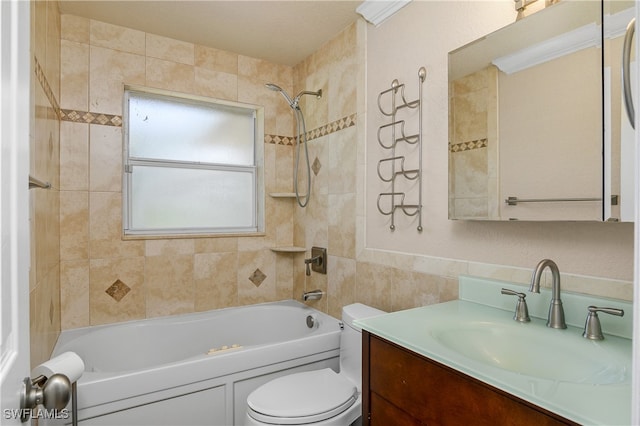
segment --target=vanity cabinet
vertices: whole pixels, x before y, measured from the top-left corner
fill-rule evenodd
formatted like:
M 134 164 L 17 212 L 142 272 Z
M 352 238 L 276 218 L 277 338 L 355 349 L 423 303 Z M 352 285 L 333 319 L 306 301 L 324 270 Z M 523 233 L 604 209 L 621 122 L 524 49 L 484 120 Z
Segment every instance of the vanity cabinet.
M 571 425 L 575 423 L 457 371 L 397 345 L 363 330 L 363 426 L 412 425 L 485 425 L 489 426 L 504 425 Z

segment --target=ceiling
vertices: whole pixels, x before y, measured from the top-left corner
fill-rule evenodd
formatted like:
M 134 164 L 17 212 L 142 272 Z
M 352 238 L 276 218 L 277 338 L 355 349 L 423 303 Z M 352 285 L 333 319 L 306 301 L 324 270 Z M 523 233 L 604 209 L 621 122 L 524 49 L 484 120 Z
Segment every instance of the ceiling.
M 228 0 L 172 1 L 144 0 L 130 1 L 92 0 L 80 1 L 60 1 L 61 12 L 135 29 L 171 38 L 211 47 L 290 66 L 298 64 L 358 18 L 355 9 L 362 1 L 334 0 Z

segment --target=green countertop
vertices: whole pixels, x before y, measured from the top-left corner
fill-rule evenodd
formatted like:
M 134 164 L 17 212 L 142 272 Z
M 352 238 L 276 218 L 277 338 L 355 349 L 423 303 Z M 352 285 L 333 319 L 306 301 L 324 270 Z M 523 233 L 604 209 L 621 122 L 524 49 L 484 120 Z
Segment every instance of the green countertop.
M 540 295 L 528 293 L 527 300 L 539 298 L 543 301 L 534 300 L 530 309 L 531 323 L 519 323 L 512 320 L 513 311 L 500 308 L 505 302 L 512 309 L 517 299 L 499 294 L 501 286 L 521 291 L 524 287 L 500 281 L 461 277 L 460 294 L 464 299 L 397 312 L 357 321 L 363 329 L 408 349 L 581 424 L 629 425 L 631 415 L 631 342 L 629 338 L 610 335 L 603 321 L 604 341 L 592 341 L 582 338 L 582 326 L 571 325 L 581 317 L 583 323 L 586 316 L 586 303 L 599 306 L 623 307 L 628 314 L 616 330 L 624 337 L 627 333 L 627 323 L 632 323 L 630 303 L 567 293 L 562 295 L 568 324 L 568 329 L 558 330 L 546 327 L 546 313 L 543 308 L 551 298 L 546 290 Z M 491 333 L 493 338 L 503 332 L 510 340 L 503 348 L 525 341 L 533 353 L 526 353 L 540 363 L 535 374 L 522 374 L 513 370 L 516 360 L 509 360 L 509 366 L 483 361 L 492 354 L 484 354 L 481 348 L 472 345 L 472 350 L 459 351 L 441 337 L 452 330 L 461 334 L 452 334 L 464 340 L 462 347 L 467 348 L 468 341 L 479 340 L 472 333 L 491 327 L 500 333 Z M 581 376 L 580 363 L 584 355 L 586 360 L 607 360 L 606 365 L 587 377 Z M 560 372 L 561 377 L 546 372 L 546 367 L 554 362 L 569 366 Z M 561 347 L 569 349 L 566 354 L 556 348 Z M 609 315 L 600 314 L 601 320 Z

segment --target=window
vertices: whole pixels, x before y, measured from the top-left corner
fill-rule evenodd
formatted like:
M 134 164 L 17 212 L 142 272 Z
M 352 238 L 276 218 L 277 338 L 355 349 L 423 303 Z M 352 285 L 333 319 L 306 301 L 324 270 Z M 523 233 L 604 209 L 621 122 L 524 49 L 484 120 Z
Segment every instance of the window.
M 124 231 L 129 235 L 216 234 L 256 233 L 263 229 L 263 209 L 262 148 L 263 108 L 234 103 L 192 98 L 126 88 L 125 93 L 125 139 L 123 192 L 124 196 Z

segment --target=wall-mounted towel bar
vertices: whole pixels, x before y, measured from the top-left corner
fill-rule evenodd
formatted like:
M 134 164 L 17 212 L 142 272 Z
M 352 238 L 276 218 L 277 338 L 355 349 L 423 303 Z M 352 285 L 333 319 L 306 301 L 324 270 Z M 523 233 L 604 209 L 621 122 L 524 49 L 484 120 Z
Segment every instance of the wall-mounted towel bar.
M 505 203 L 511 206 L 515 206 L 521 203 L 532 203 L 555 202 L 591 202 L 602 201 L 602 198 L 557 198 L 535 199 L 520 199 L 517 197 L 508 197 L 505 201 Z M 611 205 L 618 205 L 618 195 L 611 195 Z
M 52 185 L 48 182 L 44 182 L 29 175 L 29 189 L 38 188 L 46 189 L 50 189 Z
M 399 209 L 407 216 L 417 216 L 418 224 L 417 228 L 418 232 L 422 232 L 422 132 L 422 86 L 426 78 L 426 69 L 422 66 L 418 72 L 418 96 L 416 100 L 408 101 L 405 96 L 405 85 L 393 80 L 390 88 L 380 92 L 377 100 L 379 111 L 385 116 L 391 118 L 389 122 L 378 127 L 377 139 L 380 146 L 391 155 L 378 161 L 377 172 L 380 179 L 384 182 L 390 184 L 390 191 L 380 193 L 377 200 L 377 208 L 382 215 L 391 216 L 390 230 L 395 230 L 395 213 Z M 398 111 L 405 109 L 417 111 L 418 121 L 418 131 L 414 134 L 406 134 L 405 129 L 406 119 L 397 119 Z M 405 204 L 406 191 L 415 191 L 417 186 L 417 195 L 411 196 L 418 198 L 417 203 Z M 417 157 L 417 167 L 405 168 L 405 161 L 408 156 L 412 159 Z M 417 145 L 417 156 L 407 149 L 407 145 Z M 417 114 L 406 111 L 402 114 L 407 117 Z M 417 181 L 417 185 L 413 183 L 414 187 L 408 186 L 408 181 Z M 403 183 L 395 180 L 402 177 Z

